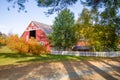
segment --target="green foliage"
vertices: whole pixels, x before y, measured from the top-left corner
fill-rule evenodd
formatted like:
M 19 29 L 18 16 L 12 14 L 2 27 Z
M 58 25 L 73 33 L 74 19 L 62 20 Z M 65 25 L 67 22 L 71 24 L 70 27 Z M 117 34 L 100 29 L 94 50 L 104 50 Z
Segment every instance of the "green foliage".
M 120 23 L 119 21 L 120 17 L 119 11 L 120 9 L 120 0 L 105 0 L 103 1 L 104 3 L 104 7 L 105 7 L 103 12 L 100 14 L 101 20 L 101 24 L 104 26 L 109 26 L 112 27 L 110 26 L 114 27 L 112 26 L 119 27 Z M 100 0 L 98 0 L 98 1 L 99 1 Z
M 116 44 L 115 46 L 116 42 L 116 39 L 117 37 L 115 33 L 115 27 L 101 26 L 94 26 L 94 30 L 95 29 L 92 35 L 93 35 L 92 40 L 93 38 L 92 44 L 96 49 L 98 51 L 108 51 L 115 50 Z
M 33 39 L 28 40 L 30 41 L 25 41 L 25 39 L 20 38 L 16 35 L 12 35 L 8 37 L 7 42 L 7 46 L 11 49 L 18 52 L 19 53 L 23 53 L 27 54 L 30 53 L 36 55 L 42 54 L 46 54 L 47 52 L 45 48 L 46 47 L 44 47 L 38 43 Z
M 64 9 L 68 7 L 69 6 L 73 5 L 78 1 L 80 0 L 78 0 L 34 0 L 36 1 L 38 6 L 41 7 L 49 7 L 48 12 L 47 10 L 47 14 L 53 14 L 53 13 Z M 90 6 L 94 8 L 97 7 L 95 8 L 102 7 L 102 6 L 108 9 L 110 13 L 111 11 L 112 13 L 112 10 L 118 11 L 118 8 L 120 8 L 120 0 L 81 0 L 80 1 L 81 3 L 82 4 L 86 6 Z M 23 11 L 27 12 L 25 9 L 25 3 L 29 1 L 27 0 L 7 0 L 13 7 L 14 9 L 17 5 L 18 7 L 18 12 L 22 10 Z M 10 10 L 10 7 L 8 7 L 8 10 Z
M 99 17 L 100 13 L 100 11 L 99 13 L 97 8 L 92 8 L 90 12 L 91 16 L 91 24 L 94 25 L 99 25 L 100 23 L 100 15 Z
M 76 39 L 74 33 L 75 33 L 74 30 L 74 15 L 71 11 L 70 13 L 70 10 L 66 9 L 62 11 L 61 11 L 55 19 L 53 26 L 52 41 L 52 42 L 56 48 L 60 49 L 64 49 L 65 50 L 71 48 L 76 41 Z
M 93 30 L 91 26 L 92 26 L 92 25 L 91 21 L 92 23 L 91 18 L 92 18 L 91 13 L 87 8 L 84 8 L 82 11 L 82 12 L 79 17 L 76 24 L 75 28 L 78 41 L 82 39 L 82 40 L 87 41 L 88 41 L 90 37 Z
M 116 41 L 117 37 L 115 33 L 115 27 L 102 26 L 98 25 L 91 26 L 85 27 L 85 26 L 80 24 L 76 24 L 76 34 L 78 35 L 78 39 L 85 41 L 86 41 L 90 44 L 87 46 L 90 46 L 93 52 L 94 51 L 105 51 L 116 50 Z
M 80 15 L 80 17 L 79 17 L 77 22 L 81 24 L 86 24 L 87 26 L 91 24 L 90 19 L 91 19 L 91 15 L 90 11 L 86 8 L 83 8 L 82 13 Z
M 63 10 L 70 5 L 72 5 L 76 3 L 78 1 L 76 0 L 38 0 L 38 6 L 43 7 L 50 7 L 52 8 L 48 9 L 49 10 L 45 13 L 49 14 L 53 14 L 55 12 Z
M 116 44 L 116 50 L 119 51 L 120 51 L 120 37 L 117 37 L 115 44 L 116 42 L 115 46 Z
M 99 23 L 100 22 L 98 16 L 99 18 L 99 14 L 96 9 L 92 9 L 90 12 L 88 9 L 84 8 L 78 19 L 78 21 L 75 27 L 77 37 L 78 41 L 82 39 L 84 41 L 86 41 L 91 44 L 88 45 L 90 46 L 92 50 L 97 51 L 106 51 L 115 50 L 116 46 L 116 41 L 117 37 L 115 33 L 115 26 L 111 25 L 106 25 L 104 26 Z M 94 21 L 94 25 L 93 23 Z

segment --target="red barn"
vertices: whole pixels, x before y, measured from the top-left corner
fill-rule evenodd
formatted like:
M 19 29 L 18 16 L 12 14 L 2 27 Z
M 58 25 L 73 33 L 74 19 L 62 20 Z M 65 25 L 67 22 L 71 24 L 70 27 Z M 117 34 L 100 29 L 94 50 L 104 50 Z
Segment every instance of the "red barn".
M 50 50 L 50 42 L 47 36 L 48 35 L 52 33 L 52 27 L 49 25 L 44 24 L 39 22 L 33 21 L 28 25 L 28 26 L 24 32 L 21 37 L 22 38 L 26 39 L 26 41 L 32 37 L 34 37 L 38 43 L 39 41 L 40 43 L 40 44 L 44 45 L 49 52 Z

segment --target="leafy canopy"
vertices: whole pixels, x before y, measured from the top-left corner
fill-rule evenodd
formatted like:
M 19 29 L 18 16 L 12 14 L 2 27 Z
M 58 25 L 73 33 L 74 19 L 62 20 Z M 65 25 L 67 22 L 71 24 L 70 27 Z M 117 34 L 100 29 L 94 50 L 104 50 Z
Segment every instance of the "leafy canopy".
M 64 50 L 68 49 L 73 46 L 73 45 L 75 41 L 74 28 L 73 30 L 74 26 L 74 15 L 71 11 L 70 13 L 70 10 L 66 9 L 62 11 L 61 11 L 55 19 L 53 26 L 52 43 L 53 41 L 54 46 L 58 49 L 64 49 Z

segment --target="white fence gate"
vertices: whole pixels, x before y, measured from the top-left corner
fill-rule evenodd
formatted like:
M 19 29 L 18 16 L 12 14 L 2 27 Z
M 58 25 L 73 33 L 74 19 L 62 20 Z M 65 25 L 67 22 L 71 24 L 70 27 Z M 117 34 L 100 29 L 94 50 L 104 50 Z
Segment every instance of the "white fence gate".
M 72 51 L 51 51 L 51 54 L 60 55 L 69 55 L 82 56 L 90 56 L 103 57 L 120 57 L 120 52 L 86 52 Z

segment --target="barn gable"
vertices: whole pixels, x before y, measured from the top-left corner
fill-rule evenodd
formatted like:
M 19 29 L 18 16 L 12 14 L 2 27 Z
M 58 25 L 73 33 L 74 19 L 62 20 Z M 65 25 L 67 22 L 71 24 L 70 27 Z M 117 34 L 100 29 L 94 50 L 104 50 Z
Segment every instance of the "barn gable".
M 45 34 L 51 34 L 52 32 L 52 27 L 49 25 L 38 22 L 34 21 L 31 22 L 33 23 L 39 27 Z
M 32 21 L 27 28 L 26 31 L 28 31 L 40 29 L 46 34 L 51 34 L 52 32 L 52 27 L 49 25 L 41 23 L 36 21 Z

